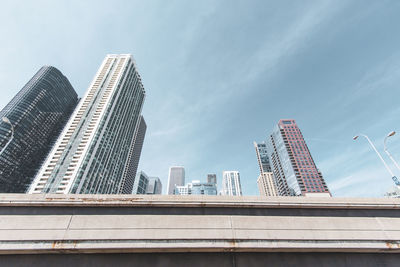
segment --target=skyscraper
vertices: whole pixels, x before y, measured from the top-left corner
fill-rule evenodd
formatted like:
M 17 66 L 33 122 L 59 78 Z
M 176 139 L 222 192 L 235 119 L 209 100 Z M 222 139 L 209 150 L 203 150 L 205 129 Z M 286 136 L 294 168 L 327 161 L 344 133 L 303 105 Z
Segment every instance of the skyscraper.
M 256 152 L 258 162 L 260 170 L 260 173 L 266 172 L 270 172 L 272 171 L 268 156 L 266 143 L 264 142 L 259 143 L 253 142 Z
M 50 150 L 72 112 L 77 103 L 77 94 L 66 77 L 57 69 L 51 66 L 45 66 L 40 69 L 9 103 L 0 112 L 0 118 L 4 117 L 8 119 L 11 125 L 2 121 L 0 124 L 0 151 L 2 150 L 0 157 L 0 193 L 22 193 L 26 192 L 41 164 Z
M 267 150 L 272 164 L 272 168 L 279 195 L 305 196 L 315 194 L 331 196 L 328 188 L 322 176 L 316 166 L 304 139 L 301 132 L 294 120 L 288 119 L 286 120 L 280 120 L 278 124 L 274 129 L 267 145 Z
M 143 117 L 144 116 L 140 116 L 140 121 L 135 131 L 133 144 L 130 151 L 127 163 L 128 165 L 123 175 L 122 189 L 122 193 L 129 194 L 132 190 L 135 178 L 136 175 L 143 144 L 147 126 Z
M 172 195 L 174 194 L 175 186 L 184 186 L 185 182 L 185 172 L 184 167 L 180 166 L 171 166 L 169 170 L 168 182 L 167 193 L 168 195 Z
M 78 105 L 52 150 L 40 170 L 30 188 L 29 193 L 54 193 L 109 194 L 126 193 L 124 176 L 128 173 L 127 171 L 131 149 L 134 144 L 135 132 L 140 122 L 140 115 L 145 95 L 144 89 L 135 62 L 131 55 L 107 55 L 96 74 L 85 95 Z
M 216 174 L 208 174 L 207 177 L 207 183 L 212 183 L 217 184 L 217 181 Z
M 161 180 L 157 177 L 149 177 L 149 180 L 146 192 L 146 194 L 162 194 L 162 185 Z
M 269 159 L 267 150 L 265 142 L 259 143 L 253 142 L 256 152 L 257 158 L 260 170 L 260 174 L 257 180 L 258 187 L 259 189 L 260 195 L 265 196 L 277 196 L 277 190 Z
M 133 187 L 132 194 L 146 194 L 149 182 L 149 177 L 142 171 L 140 171 L 137 175 L 136 179 L 135 179 Z
M 238 171 L 223 171 L 222 190 L 222 195 L 238 196 L 242 196 L 242 191 L 241 187 L 240 176 Z

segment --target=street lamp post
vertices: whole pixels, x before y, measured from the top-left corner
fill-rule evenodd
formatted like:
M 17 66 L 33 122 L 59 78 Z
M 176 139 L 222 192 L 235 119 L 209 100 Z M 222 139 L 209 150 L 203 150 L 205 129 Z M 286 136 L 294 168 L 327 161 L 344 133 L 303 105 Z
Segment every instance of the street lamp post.
M 389 157 L 393 163 L 394 163 L 398 170 L 400 170 L 400 166 L 399 165 L 395 160 L 391 154 L 387 149 L 386 142 L 387 142 L 387 138 L 392 136 L 396 134 L 396 133 L 397 132 L 393 131 L 391 132 L 385 137 L 384 142 L 384 150 L 385 152 Z
M 384 165 L 387 170 L 390 174 L 392 178 L 392 179 L 397 186 L 400 186 L 400 182 L 396 176 L 394 174 L 386 163 L 383 158 L 374 145 L 368 137 L 369 136 L 367 136 L 363 134 L 359 134 L 359 135 L 353 137 L 353 140 L 355 140 L 360 136 L 361 136 L 365 137 L 378 156 Z
M 0 156 L 2 154 L 5 149 L 6 149 L 13 139 L 14 137 L 14 128 L 12 124 L 8 118 L 6 117 L 2 117 L 2 121 L 10 125 L 11 127 L 11 137 L 10 139 L 2 149 L 0 152 Z

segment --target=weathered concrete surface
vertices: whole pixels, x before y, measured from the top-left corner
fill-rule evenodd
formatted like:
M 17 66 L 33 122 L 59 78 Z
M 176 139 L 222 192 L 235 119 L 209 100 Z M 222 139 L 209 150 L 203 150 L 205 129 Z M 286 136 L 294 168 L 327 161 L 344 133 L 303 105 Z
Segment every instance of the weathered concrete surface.
M 366 257 L 375 257 L 375 261 L 367 261 L 372 266 L 376 266 L 376 262 L 390 265 L 399 259 L 400 245 L 400 199 L 377 198 L 323 198 L 277 197 L 168 196 L 82 195 L 32 195 L 0 194 L 0 263 L 36 260 L 40 266 L 41 259 L 48 258 L 49 262 L 55 257 L 50 254 L 75 254 L 86 253 L 79 256 L 71 256 L 70 261 L 78 258 L 82 262 L 105 263 L 104 256 L 117 259 L 117 253 L 127 253 L 122 258 L 135 258 L 138 262 L 151 255 L 153 262 L 156 258 L 173 263 L 174 256 L 191 255 L 199 260 L 216 257 L 222 262 L 219 266 L 257 266 L 239 264 L 240 261 L 249 263 L 252 255 L 259 260 L 257 263 L 276 262 L 286 255 L 304 262 L 319 262 L 314 260 L 331 256 L 348 263 L 363 263 Z

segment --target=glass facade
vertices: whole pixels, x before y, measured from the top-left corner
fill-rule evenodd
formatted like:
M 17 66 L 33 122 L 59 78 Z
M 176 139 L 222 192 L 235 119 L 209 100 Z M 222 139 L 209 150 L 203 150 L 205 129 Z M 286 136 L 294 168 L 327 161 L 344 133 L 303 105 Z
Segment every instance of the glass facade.
M 7 117 L 15 130 L 11 140 L 11 126 L 2 121 L 0 125 L 0 150 L 4 150 L 0 156 L 0 193 L 25 193 L 34 178 L 34 177 L 66 123 L 77 103 L 78 99 L 75 91 L 66 77 L 57 69 L 51 66 L 43 66 L 5 107 L 0 113 L 0 118 Z M 8 141 L 9 145 L 5 147 Z
M 217 195 L 217 188 L 215 183 L 208 183 L 192 182 L 192 187 L 191 192 L 192 190 L 192 195 Z
M 138 173 L 134 182 L 132 193 L 133 194 L 146 194 L 148 187 L 150 178 L 142 171 Z
M 286 170 L 289 166 L 287 165 L 287 157 L 285 160 L 284 155 L 286 154 L 280 155 L 278 151 L 282 151 L 282 145 L 283 141 L 281 137 L 279 132 L 279 128 L 275 128 L 272 134 L 271 134 L 269 142 L 267 144 L 267 150 L 269 154 L 270 160 L 272 166 L 273 174 L 278 192 L 279 195 L 285 196 L 289 196 L 290 194 L 289 188 L 286 180 L 286 176 L 283 167 L 284 166 Z M 282 164 L 282 160 L 286 164 Z
M 77 107 L 38 174 L 29 191 L 31 193 L 55 193 L 104 194 L 110 194 L 127 193 L 123 190 L 126 179 L 126 175 L 136 131 L 140 122 L 140 115 L 144 100 L 145 92 L 135 63 L 131 55 L 107 55 L 82 100 Z
M 260 173 L 267 172 L 271 172 L 272 170 L 270 164 L 267 150 L 267 146 L 265 142 L 258 143 L 254 142 L 254 146 L 256 150 L 257 158 L 259 165 L 260 169 Z

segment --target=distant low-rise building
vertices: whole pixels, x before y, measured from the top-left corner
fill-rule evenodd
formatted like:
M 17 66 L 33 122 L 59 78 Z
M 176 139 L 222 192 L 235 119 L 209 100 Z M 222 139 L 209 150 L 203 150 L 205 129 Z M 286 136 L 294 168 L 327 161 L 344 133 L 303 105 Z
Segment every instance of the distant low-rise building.
M 198 180 L 194 180 L 191 182 L 184 186 L 177 186 L 176 185 L 174 194 L 177 195 L 217 195 L 217 188 L 216 183 L 212 182 L 202 183 Z
M 217 184 L 217 179 L 216 174 L 208 174 L 207 177 L 207 183 L 212 183 Z
M 400 198 L 400 188 L 398 186 L 394 186 L 386 192 L 384 196 L 386 197 L 395 198 Z

